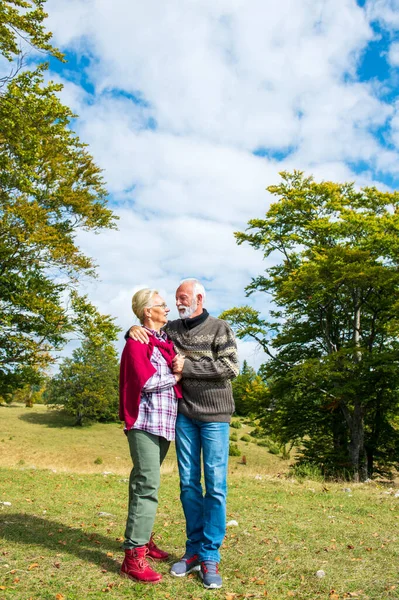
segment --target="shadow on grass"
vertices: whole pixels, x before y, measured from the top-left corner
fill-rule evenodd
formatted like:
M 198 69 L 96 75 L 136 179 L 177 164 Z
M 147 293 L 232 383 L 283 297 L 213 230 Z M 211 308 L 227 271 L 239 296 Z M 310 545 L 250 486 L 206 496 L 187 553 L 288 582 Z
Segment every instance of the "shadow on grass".
M 70 527 L 59 522 L 24 513 L 11 513 L 0 516 L 0 536 L 6 540 L 20 544 L 39 545 L 58 554 L 73 554 L 80 560 L 95 564 L 108 571 L 119 571 L 121 565 L 106 553 L 116 554 L 122 558 L 121 543 L 96 533 L 88 533 L 79 528 Z
M 39 413 L 35 412 L 33 413 L 27 412 L 19 416 L 18 418 L 28 423 L 42 425 L 52 428 L 69 428 L 74 426 L 75 419 L 71 416 L 67 414 L 63 411 L 57 410 L 48 410 L 47 412 Z
M 75 555 L 79 560 L 94 564 L 107 571 L 119 573 L 124 554 L 120 541 L 114 540 L 97 533 L 88 533 L 79 528 L 65 526 L 63 523 L 24 513 L 10 513 L 0 516 L 0 538 L 18 544 L 39 545 L 56 554 Z M 167 561 L 170 565 L 179 560 L 181 556 L 171 552 Z M 116 555 L 116 559 L 106 554 Z

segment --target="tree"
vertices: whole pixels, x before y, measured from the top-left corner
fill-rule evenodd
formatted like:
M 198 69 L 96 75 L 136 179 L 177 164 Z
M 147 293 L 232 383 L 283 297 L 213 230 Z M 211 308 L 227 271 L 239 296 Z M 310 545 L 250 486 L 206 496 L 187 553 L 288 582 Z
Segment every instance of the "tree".
M 260 411 L 261 411 L 262 401 L 267 389 L 265 384 L 253 368 L 249 366 L 246 360 L 244 360 L 240 373 L 232 382 L 232 387 L 235 404 L 235 412 L 241 416 L 252 415 L 257 416 Z
M 30 46 L 38 50 L 47 52 L 57 57 L 62 59 L 62 54 L 50 44 L 52 34 L 46 31 L 43 25 L 43 21 L 47 16 L 43 8 L 46 0 L 2 0 L 0 7 L 0 53 L 10 62 L 23 53 L 21 46 L 21 42 L 25 42 Z
M 14 393 L 5 401 L 20 403 L 24 403 L 27 408 L 32 408 L 34 404 L 43 404 L 43 395 L 45 391 L 45 384 L 44 381 L 42 385 L 32 385 L 26 384 L 26 385 L 15 390 Z
M 46 392 L 46 401 L 48 405 L 62 406 L 65 411 L 75 417 L 75 425 L 81 426 L 84 422 L 97 421 L 118 421 L 119 397 L 118 392 L 119 370 L 119 363 L 116 351 L 112 344 L 97 344 L 87 338 L 78 349 L 74 350 L 71 358 L 65 358 L 60 366 L 60 370 L 52 379 L 48 385 Z
M 32 70 L 24 70 L 3 80 L 4 88 L 0 96 L 0 388 L 2 395 L 27 383 L 35 383 L 43 370 L 53 361 L 52 351 L 62 348 L 72 332 L 78 332 L 83 316 L 80 311 L 90 305 L 77 294 L 78 281 L 83 277 L 95 277 L 94 261 L 82 253 L 76 243 L 76 235 L 79 230 L 94 231 L 115 227 L 115 217 L 108 208 L 101 172 L 83 144 L 70 128 L 71 119 L 76 117 L 56 96 L 63 86 L 52 83 L 44 84 L 45 63 Z M 2 2 L 0 6 L 0 52 L 11 62 L 21 58 L 20 39 L 37 49 L 62 59 L 61 54 L 50 43 L 51 34 L 45 31 L 43 21 L 46 15 L 43 9 L 44 0 L 15 0 Z
M 264 218 L 251 220 L 247 231 L 236 233 L 238 244 L 246 242 L 263 253 L 272 264 L 247 287 L 247 293 L 262 292 L 270 295 L 274 306 L 268 321 L 250 307 L 233 308 L 222 315 L 236 328 L 239 337 L 249 336 L 258 341 L 271 359 L 262 366 L 262 375 L 268 380 L 269 390 L 264 424 L 286 442 L 294 438 L 304 443 L 304 456 L 308 459 L 322 462 L 326 472 L 349 472 L 355 480 L 365 479 L 374 472 L 398 465 L 399 433 L 397 422 L 399 411 L 399 342 L 399 193 L 379 192 L 374 186 L 357 190 L 353 184 L 319 183 L 297 171 L 291 174 L 283 172 L 281 184 L 267 188 L 278 199 L 270 207 Z

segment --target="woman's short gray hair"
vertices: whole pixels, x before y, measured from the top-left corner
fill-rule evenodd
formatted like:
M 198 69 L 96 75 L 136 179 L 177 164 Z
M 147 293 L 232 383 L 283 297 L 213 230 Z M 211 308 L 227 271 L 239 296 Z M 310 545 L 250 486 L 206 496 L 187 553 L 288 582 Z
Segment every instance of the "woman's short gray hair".
M 151 304 L 151 299 L 154 295 L 159 294 L 157 290 L 145 288 L 138 291 L 133 295 L 132 300 L 132 310 L 142 324 L 144 321 L 144 309 Z

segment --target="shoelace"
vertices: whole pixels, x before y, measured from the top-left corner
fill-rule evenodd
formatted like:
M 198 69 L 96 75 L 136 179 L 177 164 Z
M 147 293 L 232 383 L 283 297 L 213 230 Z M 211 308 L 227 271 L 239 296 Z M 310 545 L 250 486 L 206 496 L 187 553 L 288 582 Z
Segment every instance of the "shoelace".
M 151 536 L 149 541 L 147 545 L 148 549 L 151 550 L 158 550 L 158 549 L 154 541 L 153 540 L 153 536 Z
M 198 559 L 198 555 L 193 555 L 193 556 L 183 560 L 187 561 L 186 562 L 186 564 L 189 564 Z
M 203 563 L 202 561 L 202 568 L 205 573 L 218 574 L 218 565 L 219 564 L 208 561 L 204 561 Z
M 139 568 L 142 570 L 149 566 L 147 560 L 148 549 L 146 549 L 144 556 L 140 557 L 137 561 Z

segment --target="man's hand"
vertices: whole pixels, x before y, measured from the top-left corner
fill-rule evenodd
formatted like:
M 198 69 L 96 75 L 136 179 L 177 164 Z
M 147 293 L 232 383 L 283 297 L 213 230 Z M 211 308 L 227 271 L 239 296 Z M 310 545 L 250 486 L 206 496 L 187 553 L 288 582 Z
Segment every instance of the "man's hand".
M 140 326 L 134 325 L 136 326 L 132 326 L 129 330 L 129 337 L 144 344 L 148 344 L 149 342 L 149 338 L 148 333 L 146 329 Z
M 172 369 L 174 374 L 182 374 L 185 358 L 181 355 L 177 354 L 174 358 L 172 362 Z

